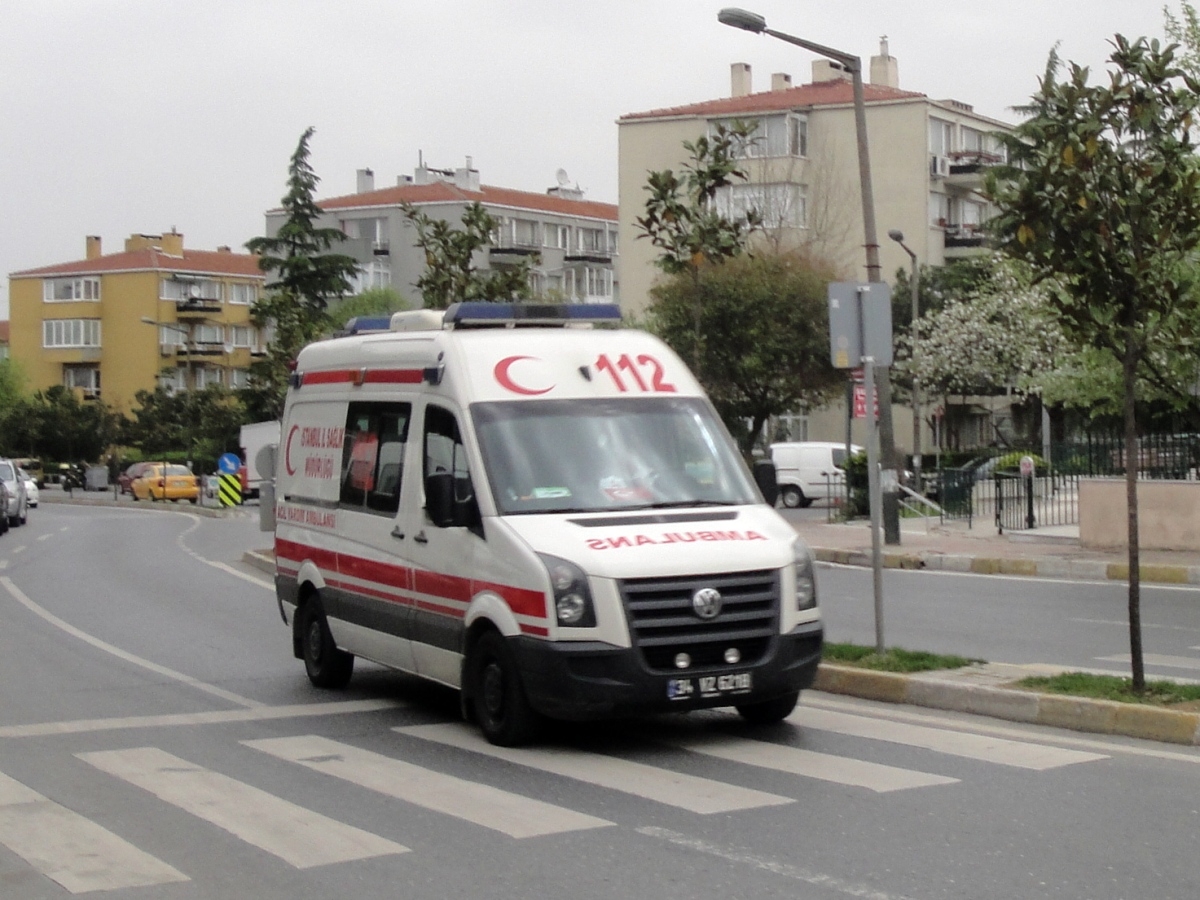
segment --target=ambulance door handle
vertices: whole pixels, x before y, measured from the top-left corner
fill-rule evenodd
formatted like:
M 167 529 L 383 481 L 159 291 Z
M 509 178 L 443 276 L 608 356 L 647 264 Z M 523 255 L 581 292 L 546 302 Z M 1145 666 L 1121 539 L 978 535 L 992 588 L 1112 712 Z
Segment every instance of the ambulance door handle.
M 401 531 L 399 526 L 397 526 L 392 529 L 390 533 L 392 537 L 401 540 L 405 539 L 405 535 L 403 531 Z
M 414 537 L 415 542 L 423 545 L 428 543 L 428 540 L 423 530 Z

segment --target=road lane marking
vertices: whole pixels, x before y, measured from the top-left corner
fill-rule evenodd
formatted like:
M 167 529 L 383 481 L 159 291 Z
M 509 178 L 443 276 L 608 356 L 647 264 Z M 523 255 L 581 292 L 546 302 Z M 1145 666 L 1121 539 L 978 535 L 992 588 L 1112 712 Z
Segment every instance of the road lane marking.
M 725 812 L 793 803 L 793 799 L 609 756 L 563 748 L 505 748 L 492 745 L 472 729 L 457 723 L 392 728 L 395 732 L 493 757 L 501 760 L 702 814 Z
M 12 552 L 14 555 L 22 553 L 26 550 L 26 545 L 21 545 L 14 548 Z
M 797 709 L 787 720 L 798 726 L 922 748 L 936 752 L 1003 765 L 1039 771 L 1107 758 L 1099 754 L 960 732 L 811 708 L 805 705 Z
M 747 765 L 849 786 L 862 787 L 880 793 L 916 788 L 958 783 L 959 779 L 776 744 L 720 734 L 705 734 L 679 741 L 672 740 L 671 744 L 693 752 Z
M 23 593 L 8 577 L 0 577 L 0 583 L 18 602 L 49 623 L 88 644 L 132 664 L 177 681 L 232 703 L 249 708 L 257 708 L 266 705 L 258 701 L 249 699 L 137 656 L 84 632 L 40 606 Z
M 36 540 L 40 541 L 44 541 L 48 539 L 54 535 L 48 533 L 37 536 Z
M 80 720 L 73 720 L 23 725 L 0 726 L 0 738 L 27 738 L 128 729 L 195 726 L 360 713 L 404 708 L 402 703 L 380 699 L 277 706 L 263 706 L 247 709 L 208 711 L 195 713 L 171 714 Z
M 1195 670 L 1200 670 L 1200 659 L 1180 656 L 1152 654 L 1143 654 L 1143 663 L 1148 665 Z M 1098 661 L 1131 663 L 1131 654 L 1117 654 L 1112 656 L 1100 657 L 1095 657 Z
M 611 826 L 615 823 L 554 805 L 414 765 L 383 755 L 314 735 L 243 741 L 246 746 L 397 799 L 498 831 L 515 839 Z
M 381 837 L 308 810 L 266 792 L 153 747 L 82 753 L 76 756 L 96 768 L 143 789 L 166 802 L 218 827 L 300 869 L 354 860 L 408 852 L 408 848 Z
M 771 859 L 720 846 L 714 843 L 659 827 L 643 826 L 636 829 L 639 834 L 663 840 L 675 845 L 701 853 L 802 882 L 861 900 L 908 900 L 904 897 L 876 890 L 869 886 L 845 881 L 839 878 Z
M 1200 627 L 1143 622 L 1141 627 L 1145 630 L 1165 629 L 1200 633 Z M 1123 629 L 1128 629 L 1128 620 L 1111 620 L 1084 618 L 1070 618 L 1066 621 L 1088 624 L 1099 624 L 1117 626 Z M 1194 647 L 1188 649 L 1200 649 L 1200 647 Z
M 6 569 L 8 566 L 8 560 L 0 560 L 0 570 Z
M 73 894 L 95 891 L 105 891 L 189 881 L 187 876 L 86 818 L 54 802 L 5 775 L 0 774 L 0 842 L 42 874 Z
M 65 525 L 60 527 L 60 532 L 66 532 L 70 530 L 70 526 Z
M 176 544 L 184 552 L 197 561 L 274 593 L 275 589 L 274 583 L 238 570 L 226 563 L 206 558 L 187 546 L 183 539 L 201 526 L 201 518 L 189 513 L 178 513 L 192 520 L 191 526 L 176 536 Z

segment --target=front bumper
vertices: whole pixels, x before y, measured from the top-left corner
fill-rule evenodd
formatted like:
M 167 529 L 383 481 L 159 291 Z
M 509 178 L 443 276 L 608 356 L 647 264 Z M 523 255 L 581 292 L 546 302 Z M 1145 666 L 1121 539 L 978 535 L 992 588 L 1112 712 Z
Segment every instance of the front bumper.
M 637 713 L 689 710 L 761 702 L 810 687 L 815 678 L 823 641 L 823 627 L 820 621 L 799 626 L 789 634 L 779 635 L 761 661 L 751 666 L 732 666 L 672 672 L 652 671 L 645 665 L 637 648 L 619 648 L 599 642 L 550 642 L 523 636 L 510 639 L 510 645 L 517 658 L 528 700 L 536 710 L 552 718 L 578 720 Z M 684 678 L 700 684 L 701 679 L 749 673 L 753 685 L 748 693 L 721 692 L 705 696 L 698 691 L 671 699 L 668 685 Z

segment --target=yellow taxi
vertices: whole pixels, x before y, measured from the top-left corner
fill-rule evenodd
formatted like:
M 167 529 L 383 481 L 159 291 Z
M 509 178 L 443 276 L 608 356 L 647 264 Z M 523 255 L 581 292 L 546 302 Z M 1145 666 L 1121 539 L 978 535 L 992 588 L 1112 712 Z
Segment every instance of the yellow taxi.
M 198 502 L 200 492 L 199 479 L 185 465 L 171 464 L 157 464 L 149 467 L 131 482 L 131 492 L 135 501 L 146 499 L 153 501 L 186 499 L 194 504 Z

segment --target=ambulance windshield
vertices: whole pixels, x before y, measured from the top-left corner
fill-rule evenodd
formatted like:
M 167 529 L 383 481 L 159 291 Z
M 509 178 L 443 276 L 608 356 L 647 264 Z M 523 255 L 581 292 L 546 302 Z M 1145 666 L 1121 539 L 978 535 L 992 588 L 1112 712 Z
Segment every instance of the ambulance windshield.
M 758 502 L 758 496 L 741 463 L 710 407 L 700 399 L 656 397 L 472 404 L 471 411 L 497 509 L 503 514 L 603 511 L 722 505 L 740 505 Z

